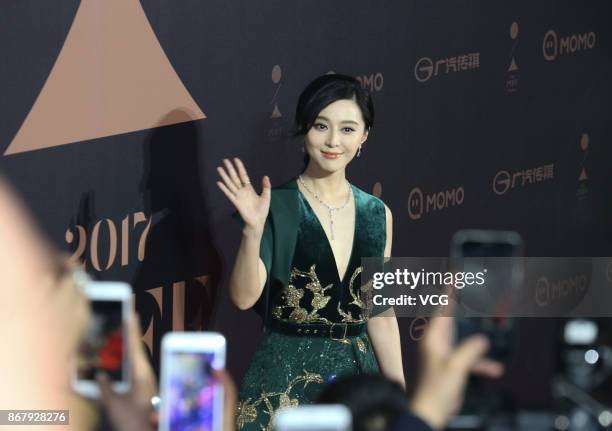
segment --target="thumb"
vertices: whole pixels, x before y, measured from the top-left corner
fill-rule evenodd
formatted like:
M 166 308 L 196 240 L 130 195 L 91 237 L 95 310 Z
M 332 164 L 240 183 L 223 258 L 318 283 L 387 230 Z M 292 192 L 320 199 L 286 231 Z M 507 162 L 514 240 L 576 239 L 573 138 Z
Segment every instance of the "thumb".
M 487 351 L 489 348 L 489 343 L 487 338 L 482 335 L 475 335 L 468 338 L 452 353 L 448 363 L 456 370 L 464 376 L 467 375 L 474 366 Z
M 267 200 L 271 195 L 271 184 L 270 179 L 267 175 L 262 178 L 262 197 L 266 198 Z
M 95 377 L 99 387 L 100 391 L 100 398 L 103 405 L 108 406 L 111 404 L 115 396 L 115 394 L 112 388 L 112 383 L 108 374 L 102 371 L 97 372 Z

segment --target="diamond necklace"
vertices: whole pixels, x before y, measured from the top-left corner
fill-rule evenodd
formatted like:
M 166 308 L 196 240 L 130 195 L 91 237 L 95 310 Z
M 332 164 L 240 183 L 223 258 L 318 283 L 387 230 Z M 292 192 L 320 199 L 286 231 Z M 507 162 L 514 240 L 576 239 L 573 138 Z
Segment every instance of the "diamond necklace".
M 347 179 L 348 192 L 346 201 L 341 206 L 337 207 L 333 207 L 322 201 L 320 197 L 313 191 L 308 187 L 299 174 L 298 179 L 300 183 L 309 193 L 313 195 L 316 200 L 328 210 L 330 219 L 330 224 L 331 240 L 335 240 L 333 216 L 333 212 L 343 209 L 349 203 L 352 191 L 350 184 Z

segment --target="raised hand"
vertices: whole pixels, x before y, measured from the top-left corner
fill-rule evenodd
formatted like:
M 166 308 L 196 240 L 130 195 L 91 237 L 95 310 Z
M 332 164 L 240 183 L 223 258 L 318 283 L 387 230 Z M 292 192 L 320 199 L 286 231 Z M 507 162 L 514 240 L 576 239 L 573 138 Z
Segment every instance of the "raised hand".
M 269 211 L 271 194 L 271 184 L 268 176 L 264 176 L 262 180 L 262 194 L 258 195 L 251 183 L 244 166 L 240 159 L 234 158 L 234 163 L 227 159 L 223 160 L 224 166 L 217 167 L 217 171 L 223 181 L 217 181 L 217 185 L 234 205 L 242 217 L 245 223 L 245 228 L 254 233 L 261 234 L 263 231 L 266 219 Z

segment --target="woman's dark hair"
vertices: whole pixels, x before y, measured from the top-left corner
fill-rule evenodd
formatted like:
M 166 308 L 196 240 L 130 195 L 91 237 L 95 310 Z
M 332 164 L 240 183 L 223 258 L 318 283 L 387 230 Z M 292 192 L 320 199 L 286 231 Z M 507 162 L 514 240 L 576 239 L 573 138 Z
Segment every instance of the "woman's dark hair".
M 337 378 L 325 387 L 319 397 L 317 403 L 322 404 L 342 404 L 349 408 L 352 414 L 354 431 L 374 431 L 390 429 L 397 420 L 407 409 L 408 401 L 406 393 L 399 384 L 390 380 L 379 374 L 363 374 L 341 377 Z
M 360 109 L 365 124 L 365 128 L 368 132 L 374 124 L 374 106 L 369 92 L 363 88 L 358 80 L 350 76 L 339 74 L 326 74 L 315 79 L 307 85 L 300 95 L 297 104 L 295 118 L 295 127 L 294 136 L 305 136 L 313 125 L 316 118 L 322 110 L 330 104 L 338 100 L 354 100 Z M 306 153 L 304 157 L 304 169 L 306 168 L 310 156 Z

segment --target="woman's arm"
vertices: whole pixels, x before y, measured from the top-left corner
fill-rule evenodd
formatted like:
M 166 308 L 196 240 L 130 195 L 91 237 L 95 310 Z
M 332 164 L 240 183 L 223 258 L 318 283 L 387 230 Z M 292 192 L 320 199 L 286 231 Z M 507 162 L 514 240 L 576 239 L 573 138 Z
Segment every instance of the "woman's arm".
M 369 319 L 367 327 L 368 334 L 371 341 L 382 372 L 387 377 L 398 382 L 405 387 L 399 329 L 394 310 L 391 308 L 386 311 L 376 316 Z M 392 244 L 392 214 L 388 207 L 385 206 L 386 214 L 386 241 L 384 257 L 390 257 Z
M 229 288 L 230 298 L 239 309 L 245 310 L 253 306 L 261 295 L 267 276 L 265 265 L 259 255 L 262 233 L 250 231 L 248 228 L 244 228 L 240 245 L 230 277 L 229 282 Z
M 270 207 L 271 193 L 270 177 L 264 176 L 262 180 L 262 194 L 258 195 L 252 185 L 245 168 L 240 159 L 234 157 L 234 163 L 224 158 L 224 167 L 216 167 L 222 181 L 217 181 L 217 185 L 237 209 L 241 218 L 244 223 L 241 242 L 230 278 L 229 285 L 230 298 L 239 308 L 244 310 L 253 306 L 261 295 L 267 276 L 265 264 L 259 256 L 262 238 L 266 233 L 266 221 Z

